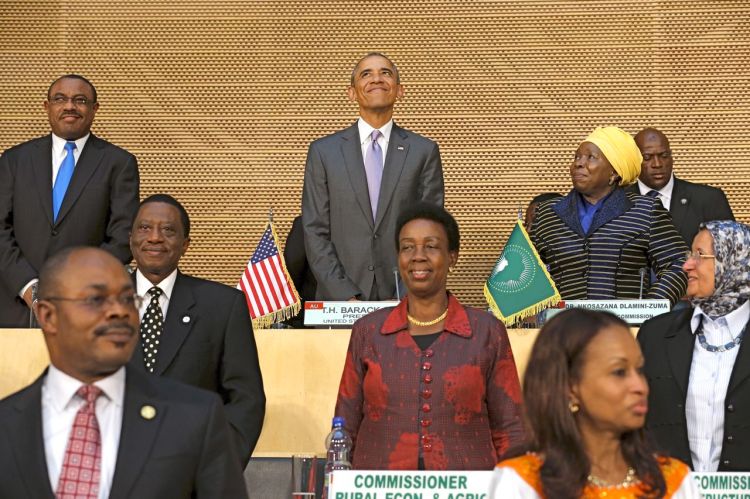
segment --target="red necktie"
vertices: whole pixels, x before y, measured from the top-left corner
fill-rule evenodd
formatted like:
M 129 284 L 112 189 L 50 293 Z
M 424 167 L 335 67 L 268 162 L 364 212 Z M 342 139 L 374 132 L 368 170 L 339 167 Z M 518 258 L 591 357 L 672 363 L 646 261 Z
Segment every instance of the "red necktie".
M 82 385 L 76 394 L 85 400 L 85 404 L 81 407 L 76 415 L 67 445 L 56 493 L 57 499 L 97 499 L 100 485 L 101 449 L 101 439 L 99 427 L 95 411 L 96 400 L 102 393 L 101 389 L 92 385 Z

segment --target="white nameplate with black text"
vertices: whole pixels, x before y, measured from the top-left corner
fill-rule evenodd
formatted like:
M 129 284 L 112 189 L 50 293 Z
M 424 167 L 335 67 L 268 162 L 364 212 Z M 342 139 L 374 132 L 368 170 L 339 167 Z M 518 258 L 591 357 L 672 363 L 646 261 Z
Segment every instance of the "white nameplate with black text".
M 581 308 L 593 310 L 610 312 L 619 317 L 629 324 L 634 325 L 638 325 L 653 317 L 670 311 L 670 302 L 666 299 L 644 299 L 618 300 L 566 300 L 558 304 L 558 308 L 547 309 L 545 320 L 548 320 L 557 313 L 564 309 L 575 308 Z
M 396 306 L 400 302 L 395 301 L 305 301 L 304 319 L 305 326 L 350 326 L 357 320 L 363 316 L 382 308 Z

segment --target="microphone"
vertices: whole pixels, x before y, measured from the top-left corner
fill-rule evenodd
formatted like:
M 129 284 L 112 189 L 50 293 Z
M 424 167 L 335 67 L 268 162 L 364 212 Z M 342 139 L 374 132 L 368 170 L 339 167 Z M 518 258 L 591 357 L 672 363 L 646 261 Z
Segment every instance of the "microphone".
M 401 301 L 400 293 L 399 278 L 398 267 L 394 266 L 392 270 L 394 274 L 396 293 L 397 301 Z
M 640 282 L 639 295 L 639 300 L 642 299 L 643 289 L 643 283 L 645 276 L 646 272 L 648 271 L 648 267 L 643 267 L 639 269 Z

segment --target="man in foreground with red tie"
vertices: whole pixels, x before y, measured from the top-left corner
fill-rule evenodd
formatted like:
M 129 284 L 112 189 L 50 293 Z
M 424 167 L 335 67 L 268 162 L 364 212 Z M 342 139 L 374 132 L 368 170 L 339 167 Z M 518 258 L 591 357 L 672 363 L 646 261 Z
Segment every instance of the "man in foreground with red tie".
M 121 263 L 105 251 L 94 248 L 74 248 L 61 251 L 47 261 L 40 272 L 36 312 L 48 348 L 51 364 L 45 373 L 30 386 L 0 402 L 0 497 L 67 498 L 169 498 L 210 497 L 245 498 L 247 494 L 221 402 L 215 394 L 165 379 L 150 376 L 125 367 L 138 341 L 138 306 L 141 300 Z

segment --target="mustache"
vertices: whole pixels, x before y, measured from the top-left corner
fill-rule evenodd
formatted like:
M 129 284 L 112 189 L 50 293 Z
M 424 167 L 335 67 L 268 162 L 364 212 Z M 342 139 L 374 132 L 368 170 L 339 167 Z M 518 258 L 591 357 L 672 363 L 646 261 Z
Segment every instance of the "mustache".
M 108 334 L 111 331 L 117 329 L 125 329 L 132 335 L 136 334 L 136 328 L 126 321 L 116 321 L 99 327 L 94 330 L 95 335 L 100 336 Z
M 68 112 L 63 112 L 61 115 L 61 117 L 71 116 L 80 118 L 82 116 L 78 113 L 76 112 L 66 111 Z

